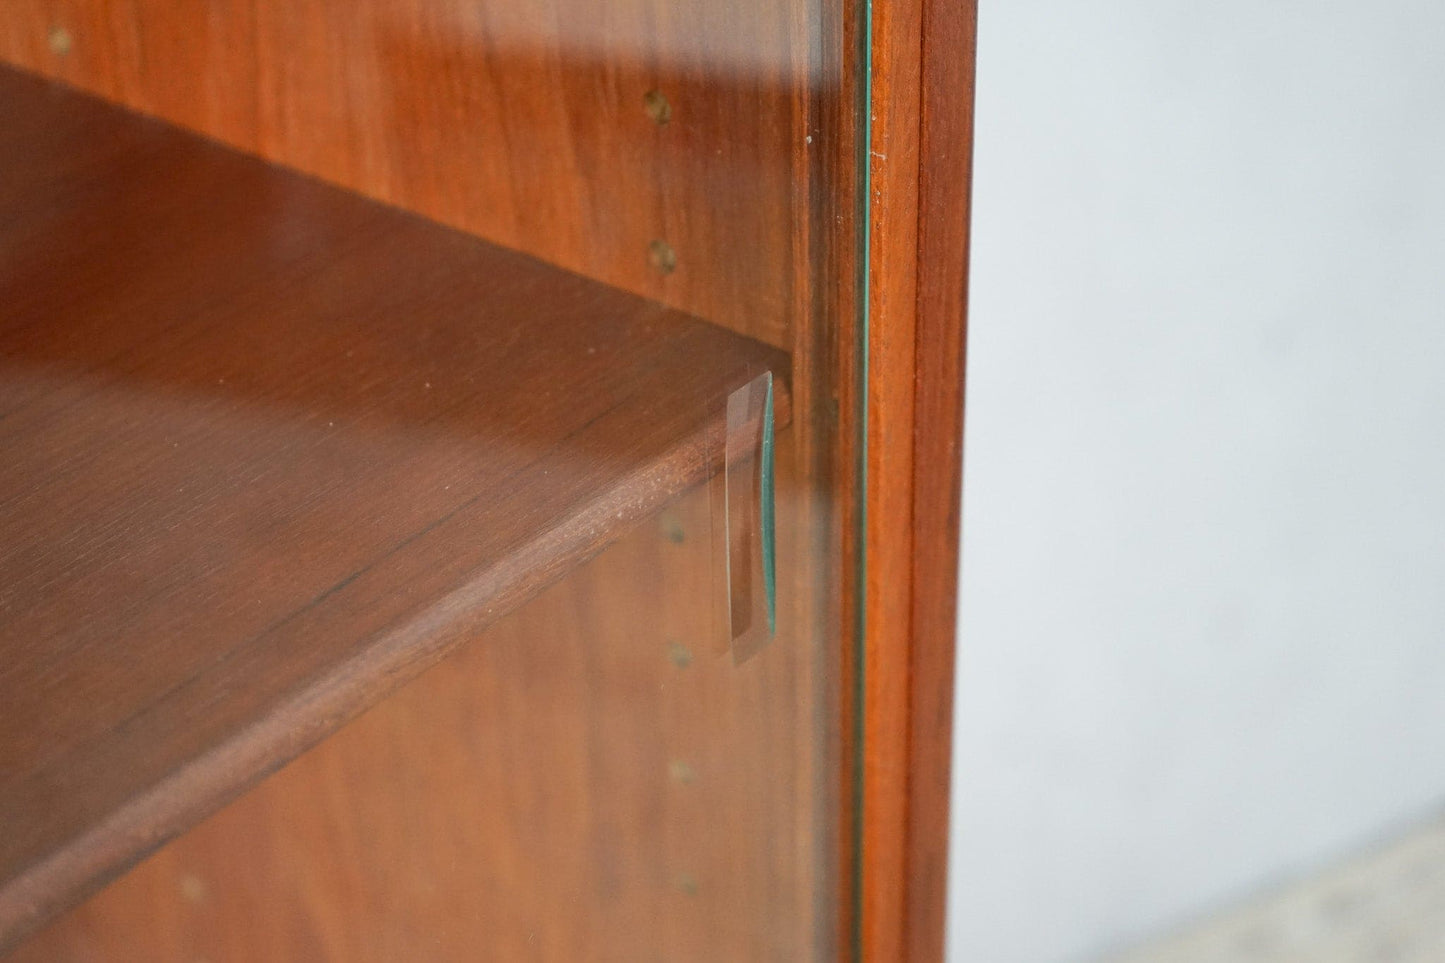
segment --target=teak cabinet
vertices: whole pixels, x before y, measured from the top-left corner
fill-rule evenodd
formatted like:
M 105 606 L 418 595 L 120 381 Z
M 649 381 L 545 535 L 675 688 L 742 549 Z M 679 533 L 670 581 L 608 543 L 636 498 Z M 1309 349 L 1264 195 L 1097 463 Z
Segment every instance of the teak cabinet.
M 942 958 L 973 58 L 972 3 L 773 0 L 11 0 L 0 13 L 0 950 L 15 960 L 928 960 Z

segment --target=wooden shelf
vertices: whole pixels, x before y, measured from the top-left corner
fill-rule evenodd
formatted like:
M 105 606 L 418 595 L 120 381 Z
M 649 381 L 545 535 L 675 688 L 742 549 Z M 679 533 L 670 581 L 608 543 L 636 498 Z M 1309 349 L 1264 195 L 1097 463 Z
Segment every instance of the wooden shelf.
M 781 353 L 711 325 L 25 75 L 0 68 L 0 620 L 0 950 L 286 762 L 720 466 L 726 393 L 763 369 L 786 371 Z

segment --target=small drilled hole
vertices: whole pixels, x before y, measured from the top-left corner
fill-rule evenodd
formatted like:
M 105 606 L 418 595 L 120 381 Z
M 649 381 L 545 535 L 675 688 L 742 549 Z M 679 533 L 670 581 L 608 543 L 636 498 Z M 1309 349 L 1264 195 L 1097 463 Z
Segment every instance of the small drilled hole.
M 206 901 L 207 893 L 207 888 L 203 880 L 196 875 L 187 873 L 179 878 L 179 888 L 183 897 L 190 903 L 199 904 Z
M 679 668 L 687 668 L 692 662 L 692 653 L 688 648 L 675 641 L 668 644 L 668 656 L 673 665 Z
M 660 240 L 654 240 L 649 244 L 648 253 L 648 261 L 654 269 L 664 275 L 670 274 L 676 269 L 677 259 L 675 252 L 667 242 Z
M 670 122 L 672 115 L 671 106 L 665 95 L 656 89 L 647 91 L 643 99 L 645 111 L 655 124 L 662 126 Z
M 49 31 L 47 39 L 50 50 L 58 56 L 64 56 L 70 52 L 73 46 L 73 39 L 70 33 L 64 27 L 56 26 Z

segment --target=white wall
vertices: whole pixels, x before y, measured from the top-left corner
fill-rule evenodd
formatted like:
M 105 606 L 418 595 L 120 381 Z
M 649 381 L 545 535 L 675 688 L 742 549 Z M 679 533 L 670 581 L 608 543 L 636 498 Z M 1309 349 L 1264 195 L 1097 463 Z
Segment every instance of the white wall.
M 1369 841 L 1445 802 L 1445 3 L 1437 1 L 982 0 L 950 925 L 951 959 L 973 963 L 1086 960 Z

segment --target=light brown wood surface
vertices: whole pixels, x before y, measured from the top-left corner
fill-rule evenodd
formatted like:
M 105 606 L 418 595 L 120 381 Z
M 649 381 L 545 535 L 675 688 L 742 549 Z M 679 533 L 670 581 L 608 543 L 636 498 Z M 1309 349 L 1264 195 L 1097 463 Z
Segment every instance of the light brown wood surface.
M 559 0 L 309 0 L 300 3 L 227 0 L 7 0 L 0 26 L 0 59 L 39 72 L 260 155 L 789 349 L 794 323 L 809 307 L 812 139 L 824 133 L 809 117 L 813 97 L 837 96 L 834 54 L 817 46 L 825 0 Z M 659 270 L 649 251 L 660 240 L 676 260 L 671 271 Z M 645 97 L 654 91 L 667 102 L 667 123 L 659 124 Z
M 959 518 L 976 3 L 941 0 L 900 0 L 873 6 L 869 309 L 868 462 L 863 729 L 860 958 L 871 961 L 943 959 Z
M 908 773 L 906 959 L 920 961 L 944 960 L 955 651 L 959 569 L 967 302 L 973 144 L 974 69 L 976 49 L 976 5 L 928 0 L 924 4 L 920 123 L 920 194 L 918 296 L 916 321 L 912 538 L 913 542 Z
M 12 941 L 291 758 L 719 466 L 726 393 L 766 367 L 786 371 L 783 355 L 721 329 L 3 68 L 0 75 L 0 451 L 0 827 L 0 945 Z
M 921 0 L 875 4 L 871 36 L 873 68 L 869 128 L 868 359 L 866 442 L 867 471 L 862 675 L 861 860 L 861 958 L 873 963 L 905 959 L 904 914 L 907 906 L 906 827 L 909 799 L 908 738 L 913 540 L 914 379 L 916 362 L 919 198 L 918 113 Z

